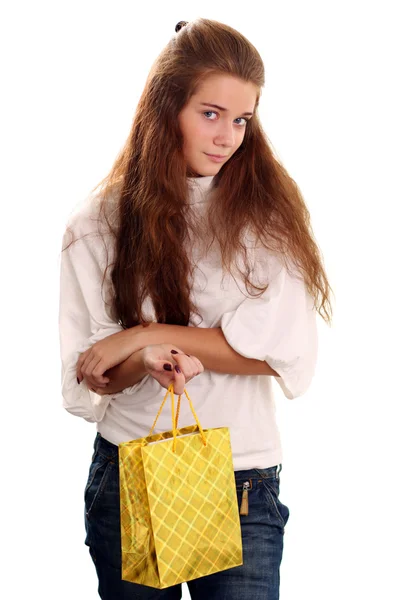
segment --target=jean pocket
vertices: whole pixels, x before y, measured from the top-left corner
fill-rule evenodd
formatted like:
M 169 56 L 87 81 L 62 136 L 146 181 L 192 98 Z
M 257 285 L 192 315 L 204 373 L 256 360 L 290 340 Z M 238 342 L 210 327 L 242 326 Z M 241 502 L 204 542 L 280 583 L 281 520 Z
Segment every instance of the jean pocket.
M 104 491 L 112 464 L 108 458 L 96 452 L 94 455 L 90 468 L 87 483 L 84 492 L 84 499 L 86 515 L 88 519 L 98 503 L 101 496 Z
M 262 480 L 264 492 L 272 517 L 275 519 L 277 524 L 284 529 L 288 521 L 290 514 L 289 508 L 284 504 L 281 501 L 279 497 L 279 480 L 275 478 L 270 479 L 266 478 Z

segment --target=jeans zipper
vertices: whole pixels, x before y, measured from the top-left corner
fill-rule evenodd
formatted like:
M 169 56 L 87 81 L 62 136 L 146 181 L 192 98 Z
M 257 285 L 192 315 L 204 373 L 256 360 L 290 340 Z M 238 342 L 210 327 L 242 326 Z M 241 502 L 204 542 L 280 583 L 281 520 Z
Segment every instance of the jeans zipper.
M 248 500 L 248 490 L 250 487 L 250 483 L 247 481 L 243 483 L 242 490 L 242 498 L 240 510 L 240 515 L 243 515 L 247 516 L 249 511 Z

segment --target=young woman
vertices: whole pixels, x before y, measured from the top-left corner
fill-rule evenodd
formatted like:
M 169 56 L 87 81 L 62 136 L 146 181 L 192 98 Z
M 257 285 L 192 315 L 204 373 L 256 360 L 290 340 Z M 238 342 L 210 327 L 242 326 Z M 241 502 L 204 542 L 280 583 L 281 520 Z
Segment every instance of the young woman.
M 243 539 L 243 566 L 187 582 L 193 600 L 278 599 L 284 530 L 290 512 L 278 497 L 282 456 L 274 409 L 273 378 L 289 400 L 304 394 L 310 386 L 317 359 L 317 312 L 330 323 L 329 285 L 310 223 L 310 216 L 297 186 L 272 152 L 257 115 L 265 71 L 258 51 L 240 33 L 218 22 L 202 19 L 177 24 L 176 33 L 153 65 L 140 100 L 128 140 L 109 174 L 72 216 L 64 237 L 61 267 L 60 332 L 63 373 L 62 390 L 66 410 L 98 425 L 85 496 L 86 541 L 97 571 L 100 597 L 109 600 L 158 599 L 173 600 L 181 598 L 181 585 L 159 590 L 121 580 L 118 459 L 118 443 L 147 436 L 170 381 L 179 394 L 187 383 L 203 428 L 229 426 Z M 190 408 L 182 402 L 180 426 L 194 424 Z M 170 411 L 163 411 L 155 432 L 170 430 Z M 242 500 L 244 491 L 248 496 L 248 511 Z

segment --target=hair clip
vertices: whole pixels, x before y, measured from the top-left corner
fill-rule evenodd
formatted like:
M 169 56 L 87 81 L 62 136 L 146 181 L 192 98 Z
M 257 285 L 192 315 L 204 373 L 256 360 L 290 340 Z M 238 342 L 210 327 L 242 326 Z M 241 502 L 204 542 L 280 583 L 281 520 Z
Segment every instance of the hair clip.
M 184 21 L 179 21 L 175 27 L 175 32 L 179 32 L 184 26 L 188 24 L 188 22 Z

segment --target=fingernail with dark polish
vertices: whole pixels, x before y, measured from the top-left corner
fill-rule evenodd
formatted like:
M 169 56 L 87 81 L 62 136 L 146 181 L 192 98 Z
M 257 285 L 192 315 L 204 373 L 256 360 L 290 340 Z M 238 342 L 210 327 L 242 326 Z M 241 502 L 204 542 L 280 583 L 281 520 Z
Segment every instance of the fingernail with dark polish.
M 175 367 L 175 371 L 180 374 L 181 372 L 181 368 L 180 370 L 179 366 L 176 365 Z
M 80 384 L 79 378 L 77 378 L 77 383 Z
M 164 370 L 168 371 L 172 371 L 172 366 L 169 364 L 164 364 L 163 366 Z
M 179 353 L 175 350 L 171 350 L 171 354 L 177 354 Z

